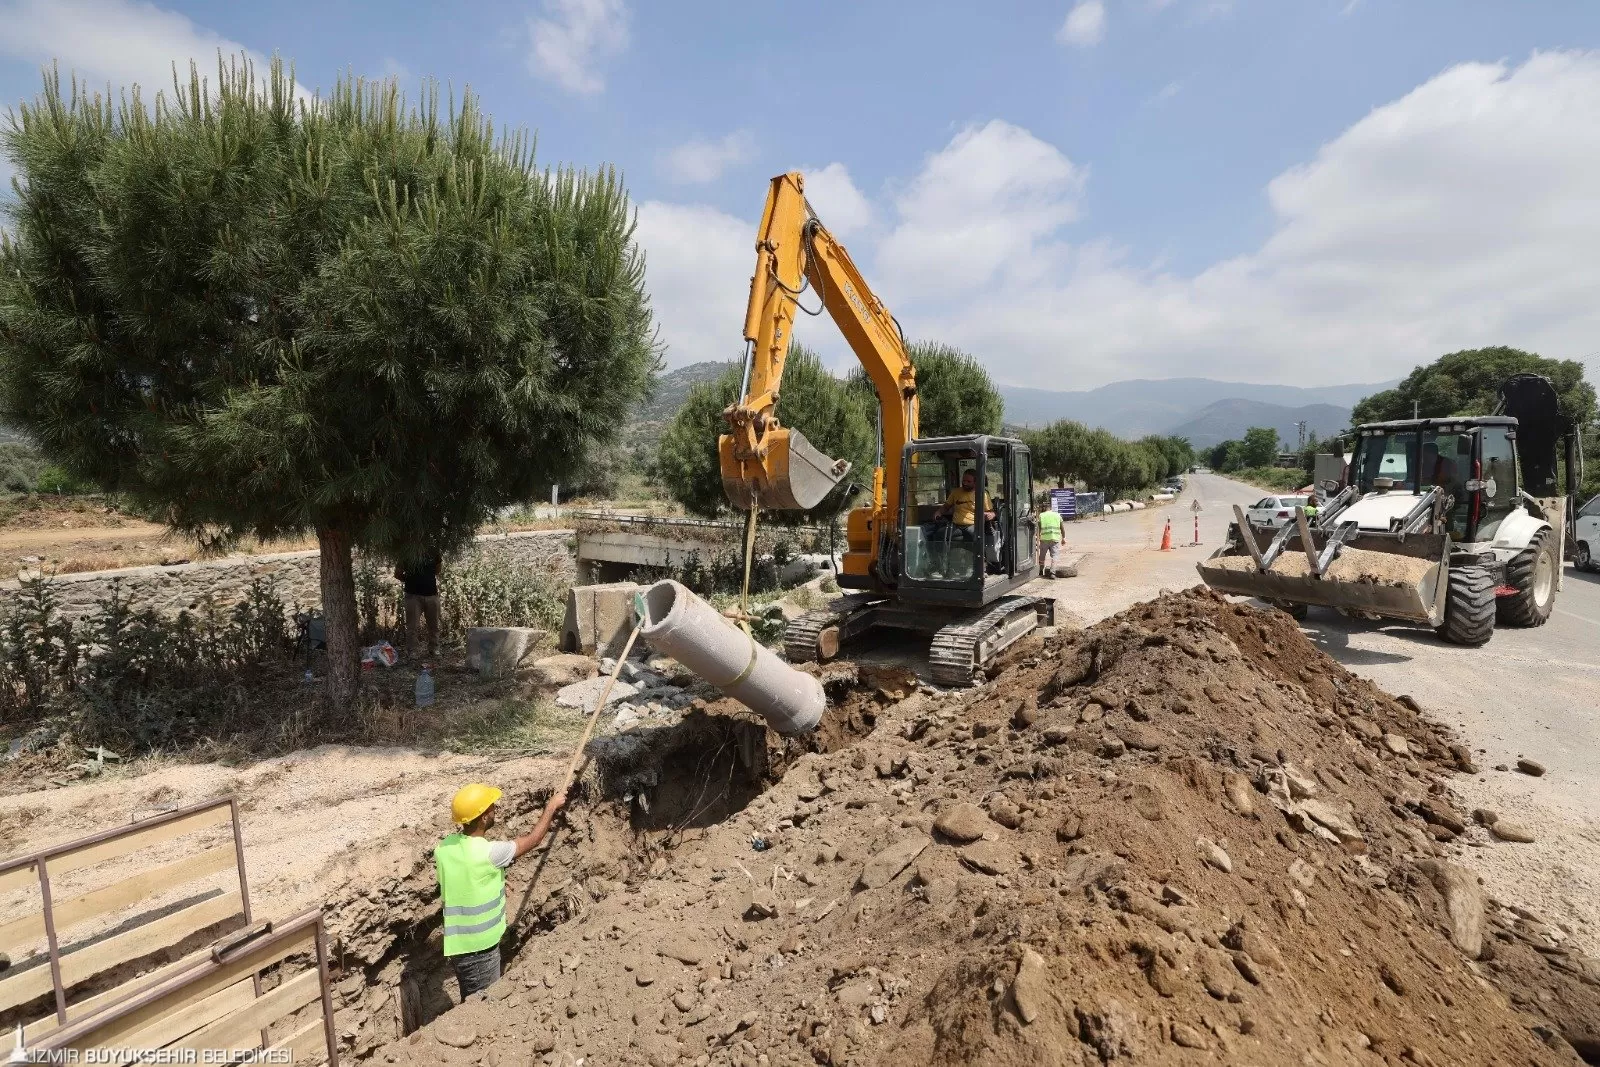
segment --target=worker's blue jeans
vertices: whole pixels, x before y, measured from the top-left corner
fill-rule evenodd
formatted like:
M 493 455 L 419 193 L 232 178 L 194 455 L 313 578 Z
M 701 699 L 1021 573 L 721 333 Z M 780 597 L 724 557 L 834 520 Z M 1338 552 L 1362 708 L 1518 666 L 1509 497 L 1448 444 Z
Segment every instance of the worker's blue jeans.
M 456 971 L 462 1001 L 488 988 L 501 977 L 501 955 L 499 944 L 486 950 L 450 957 Z

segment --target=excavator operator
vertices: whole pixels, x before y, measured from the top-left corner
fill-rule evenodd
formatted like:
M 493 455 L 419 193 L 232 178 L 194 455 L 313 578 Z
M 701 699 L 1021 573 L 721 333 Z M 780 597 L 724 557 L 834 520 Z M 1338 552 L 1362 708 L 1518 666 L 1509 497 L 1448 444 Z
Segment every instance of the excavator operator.
M 950 490 L 943 505 L 936 509 L 932 521 L 924 525 L 924 536 L 928 542 L 939 546 L 934 577 L 943 578 L 949 570 L 949 546 L 954 539 L 975 545 L 978 540 L 976 526 L 979 503 L 976 469 L 969 469 L 962 473 L 959 487 Z M 981 505 L 985 521 L 993 521 L 996 516 L 990 496 L 986 490 L 982 496 Z

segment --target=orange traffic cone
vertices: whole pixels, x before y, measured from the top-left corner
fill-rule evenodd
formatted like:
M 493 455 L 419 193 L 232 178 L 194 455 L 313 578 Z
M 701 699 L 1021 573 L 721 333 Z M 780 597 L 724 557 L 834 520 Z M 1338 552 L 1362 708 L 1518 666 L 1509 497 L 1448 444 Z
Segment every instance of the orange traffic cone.
M 1162 551 L 1169 551 L 1173 550 L 1170 518 L 1165 523 L 1160 549 Z

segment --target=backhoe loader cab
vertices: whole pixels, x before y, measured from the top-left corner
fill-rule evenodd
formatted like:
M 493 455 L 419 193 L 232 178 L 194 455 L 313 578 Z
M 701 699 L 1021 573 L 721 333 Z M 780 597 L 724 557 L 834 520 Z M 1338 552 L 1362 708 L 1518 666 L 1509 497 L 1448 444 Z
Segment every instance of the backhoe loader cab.
M 1256 528 L 1240 514 L 1225 546 L 1198 567 L 1205 584 L 1224 592 L 1260 597 L 1301 615 L 1308 605 L 1331 606 L 1353 614 L 1424 623 L 1453 643 L 1474 646 L 1488 642 L 1495 625 L 1538 626 L 1549 618 L 1559 588 L 1569 498 L 1580 472 L 1573 421 L 1562 414 L 1552 383 L 1538 375 L 1518 375 L 1504 383 L 1495 415 L 1391 421 L 1360 426 L 1354 430 L 1344 482 L 1325 480 L 1317 485 L 1324 503 L 1313 520 L 1301 511 L 1279 531 Z M 1566 494 L 1556 488 L 1560 446 L 1565 443 Z

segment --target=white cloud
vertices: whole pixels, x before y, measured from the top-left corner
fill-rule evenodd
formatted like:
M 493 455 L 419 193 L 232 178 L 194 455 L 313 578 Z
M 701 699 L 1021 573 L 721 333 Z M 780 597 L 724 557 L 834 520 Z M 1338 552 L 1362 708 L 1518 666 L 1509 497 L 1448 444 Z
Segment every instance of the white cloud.
M 1591 375 L 1600 371 L 1600 301 L 1600 203 L 1591 190 L 1600 157 L 1600 53 L 1539 53 L 1519 65 L 1471 63 L 1453 67 L 1350 125 L 1305 162 L 1278 175 L 1263 191 L 1274 221 L 1267 239 L 1248 252 L 1184 274 L 1135 258 L 1114 242 L 1083 231 L 1088 169 L 1025 129 L 999 121 L 963 129 L 876 205 L 859 193 L 840 163 L 808 172 L 808 193 L 832 229 L 849 233 L 852 255 L 912 337 L 933 337 L 968 348 L 1002 381 L 1060 389 L 1085 388 L 1122 378 L 1194 376 L 1310 385 L 1390 379 L 1453 349 L 1506 343 L 1558 358 L 1588 359 Z M 674 363 L 737 354 L 756 224 L 709 208 L 651 203 L 641 207 L 640 234 L 650 254 L 648 277 Z M 848 364 L 830 323 L 806 319 L 804 340 Z
M 870 203 L 853 182 L 846 166 L 838 161 L 820 168 L 803 166 L 806 199 L 828 230 L 841 239 L 848 238 L 864 230 L 872 222 L 872 209 Z
M 712 207 L 648 201 L 639 206 L 636 238 L 646 255 L 646 280 L 670 364 L 677 366 L 700 361 L 737 359 L 743 351 L 742 335 L 751 274 L 755 261 L 755 222 L 742 220 Z
M 1183 86 L 1182 82 L 1177 80 L 1166 83 L 1163 87 L 1150 97 L 1147 103 L 1157 105 L 1165 102 L 1173 98 L 1182 92 Z
M 1004 379 L 1070 389 L 1127 377 L 1201 374 L 1238 379 L 1312 384 L 1393 377 L 1454 348 L 1506 343 L 1569 359 L 1594 351 L 1599 333 L 1600 209 L 1589 180 L 1600 163 L 1600 53 L 1544 53 L 1516 67 L 1473 63 L 1447 70 L 1397 101 L 1378 108 L 1323 146 L 1314 160 L 1280 174 L 1266 189 L 1276 228 L 1260 248 L 1186 277 L 1135 263 L 1111 244 L 1066 239 L 1083 183 L 1081 172 L 1050 146 L 1013 127 L 1004 127 L 1004 152 L 970 129 L 930 159 L 899 204 L 902 221 L 883 246 L 875 276 L 911 335 L 939 337 L 972 348 Z
M 543 0 L 543 15 L 528 20 L 532 49 L 528 61 L 529 69 L 536 76 L 552 82 L 568 92 L 584 95 L 595 95 L 604 89 L 604 79 L 598 68 L 603 60 L 621 52 L 629 44 L 628 13 L 622 0 Z
M 707 183 L 715 180 L 729 167 L 748 162 L 754 157 L 754 139 L 749 131 L 735 131 L 715 140 L 696 138 L 674 148 L 663 160 L 663 170 L 671 180 L 682 183 Z
M 1060 43 L 1077 47 L 1088 47 L 1098 44 L 1104 38 L 1106 25 L 1106 12 L 1103 0 L 1080 0 L 1070 11 L 1057 33 L 1057 39 Z
M 895 199 L 898 222 L 886 237 L 879 255 L 880 266 L 899 291 L 944 297 L 957 295 L 1004 277 L 1027 273 L 1029 252 L 1058 229 L 1079 216 L 1079 197 L 1087 174 L 1059 151 L 1020 127 L 996 120 L 961 130 L 945 148 L 929 157 L 918 175 Z
M 0 37 L 0 53 L 45 65 L 58 59 L 65 75 L 71 71 L 93 84 L 123 87 L 137 82 L 150 100 L 157 91 L 171 91 L 174 62 L 186 84 L 189 61 L 194 60 L 202 76 L 215 80 L 218 52 L 226 58 L 248 51 L 240 44 L 194 23 L 184 15 L 138 0 L 0 0 L 0 23 L 6 30 Z M 267 62 L 253 51 L 250 58 L 262 69 Z

